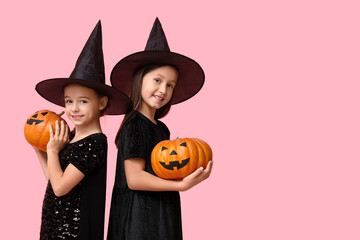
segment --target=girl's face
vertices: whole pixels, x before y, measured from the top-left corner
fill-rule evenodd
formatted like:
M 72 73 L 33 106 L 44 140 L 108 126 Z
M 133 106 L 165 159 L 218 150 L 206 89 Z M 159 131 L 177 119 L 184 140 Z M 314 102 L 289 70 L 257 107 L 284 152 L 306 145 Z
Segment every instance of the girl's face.
M 85 127 L 98 122 L 101 112 L 105 108 L 107 104 L 107 97 L 99 98 L 98 94 L 94 90 L 90 88 L 75 84 L 70 84 L 64 88 L 65 110 L 67 116 L 73 123 L 77 127 Z
M 148 108 L 154 110 L 158 109 L 168 103 L 172 96 L 174 88 L 177 82 L 178 74 L 174 68 L 170 66 L 164 66 L 153 70 L 144 75 L 142 83 L 141 94 L 142 99 L 142 103 L 140 108 Z

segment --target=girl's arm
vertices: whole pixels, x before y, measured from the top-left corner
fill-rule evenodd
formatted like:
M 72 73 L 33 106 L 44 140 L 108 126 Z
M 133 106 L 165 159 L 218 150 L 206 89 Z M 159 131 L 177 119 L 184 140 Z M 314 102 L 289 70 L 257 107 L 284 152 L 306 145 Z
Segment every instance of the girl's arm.
M 191 188 L 209 177 L 212 169 L 212 161 L 209 162 L 205 170 L 201 167 L 183 179 L 179 181 L 173 180 L 166 180 L 153 175 L 145 171 L 145 160 L 140 158 L 135 158 L 133 159 L 128 159 L 124 161 L 127 183 L 129 188 L 133 190 L 156 191 L 185 191 Z
M 56 196 L 62 196 L 66 194 L 73 188 L 83 179 L 85 175 L 73 165 L 69 164 L 63 172 L 59 160 L 59 152 L 65 145 L 69 141 L 68 136 L 68 128 L 62 120 L 60 129 L 59 124 L 56 120 L 55 127 L 55 133 L 53 133 L 52 127 L 49 128 L 50 134 L 50 138 L 49 142 L 47 146 L 47 159 L 48 157 L 47 165 L 49 177 L 53 190 Z
M 34 147 L 34 149 L 36 153 L 38 158 L 43 171 L 45 177 L 48 182 L 49 178 L 47 163 L 47 153 L 40 150 Z

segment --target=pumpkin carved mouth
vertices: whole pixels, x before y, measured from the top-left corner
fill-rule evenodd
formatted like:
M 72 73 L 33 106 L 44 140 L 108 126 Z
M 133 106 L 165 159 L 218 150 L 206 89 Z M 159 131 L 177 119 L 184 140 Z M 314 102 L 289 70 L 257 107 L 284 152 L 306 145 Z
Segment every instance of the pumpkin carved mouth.
M 32 125 L 34 122 L 36 126 L 37 125 L 43 122 L 44 120 L 29 119 L 27 122 L 28 125 Z
M 176 166 L 177 170 L 182 168 L 187 165 L 190 159 L 191 158 L 189 158 L 182 160 L 182 163 L 181 163 L 178 161 L 173 161 L 169 162 L 169 163 L 167 166 L 165 162 L 161 162 L 159 161 L 160 164 L 166 169 L 170 170 L 174 170 L 174 166 L 175 168 Z

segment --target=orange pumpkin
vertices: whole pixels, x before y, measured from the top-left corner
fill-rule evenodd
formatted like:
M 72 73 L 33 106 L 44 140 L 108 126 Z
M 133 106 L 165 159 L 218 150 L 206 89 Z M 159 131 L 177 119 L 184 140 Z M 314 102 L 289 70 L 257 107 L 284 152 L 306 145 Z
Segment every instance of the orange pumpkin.
M 210 160 L 212 160 L 212 151 L 209 145 L 205 142 L 199 139 L 195 138 L 178 138 L 174 140 L 165 140 L 158 143 L 154 148 L 152 152 L 151 159 L 152 167 L 156 175 L 164 179 L 181 179 L 185 177 L 190 174 L 198 168 L 202 166 L 205 168 Z
M 47 110 L 40 110 L 31 115 L 27 120 L 24 127 L 24 131 L 25 137 L 29 144 L 45 152 L 46 152 L 47 144 L 50 138 L 49 125 L 51 124 L 55 131 L 55 121 L 58 120 L 60 124 L 61 120 L 62 120 L 66 123 L 64 119 L 61 118 L 61 116 L 64 112 L 57 114 L 54 112 Z

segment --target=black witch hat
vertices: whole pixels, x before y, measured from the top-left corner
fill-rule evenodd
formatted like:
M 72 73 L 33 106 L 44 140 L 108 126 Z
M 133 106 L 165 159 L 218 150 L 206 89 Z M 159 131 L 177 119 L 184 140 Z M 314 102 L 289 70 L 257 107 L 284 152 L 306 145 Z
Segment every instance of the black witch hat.
M 108 106 L 105 110 L 104 114 L 113 115 L 124 114 L 131 110 L 132 106 L 131 101 L 126 94 L 112 87 L 105 84 L 105 75 L 103 54 L 102 47 L 102 39 L 101 22 L 99 21 L 92 32 L 83 49 L 69 78 L 58 78 L 50 79 L 39 82 L 36 86 L 36 91 L 45 99 L 53 103 L 64 107 L 65 105 L 63 90 L 66 85 L 73 84 L 77 84 L 91 88 L 107 96 L 108 98 Z
M 134 53 L 124 58 L 117 63 L 113 69 L 110 77 L 112 86 L 129 95 L 133 79 L 134 72 L 140 67 L 151 64 L 167 64 L 175 66 L 179 72 L 179 80 L 174 90 L 172 104 L 176 104 L 185 101 L 193 96 L 202 88 L 205 79 L 204 72 L 199 64 L 195 61 L 183 55 L 170 51 L 165 35 L 160 22 L 158 18 L 156 18 L 144 51 Z

